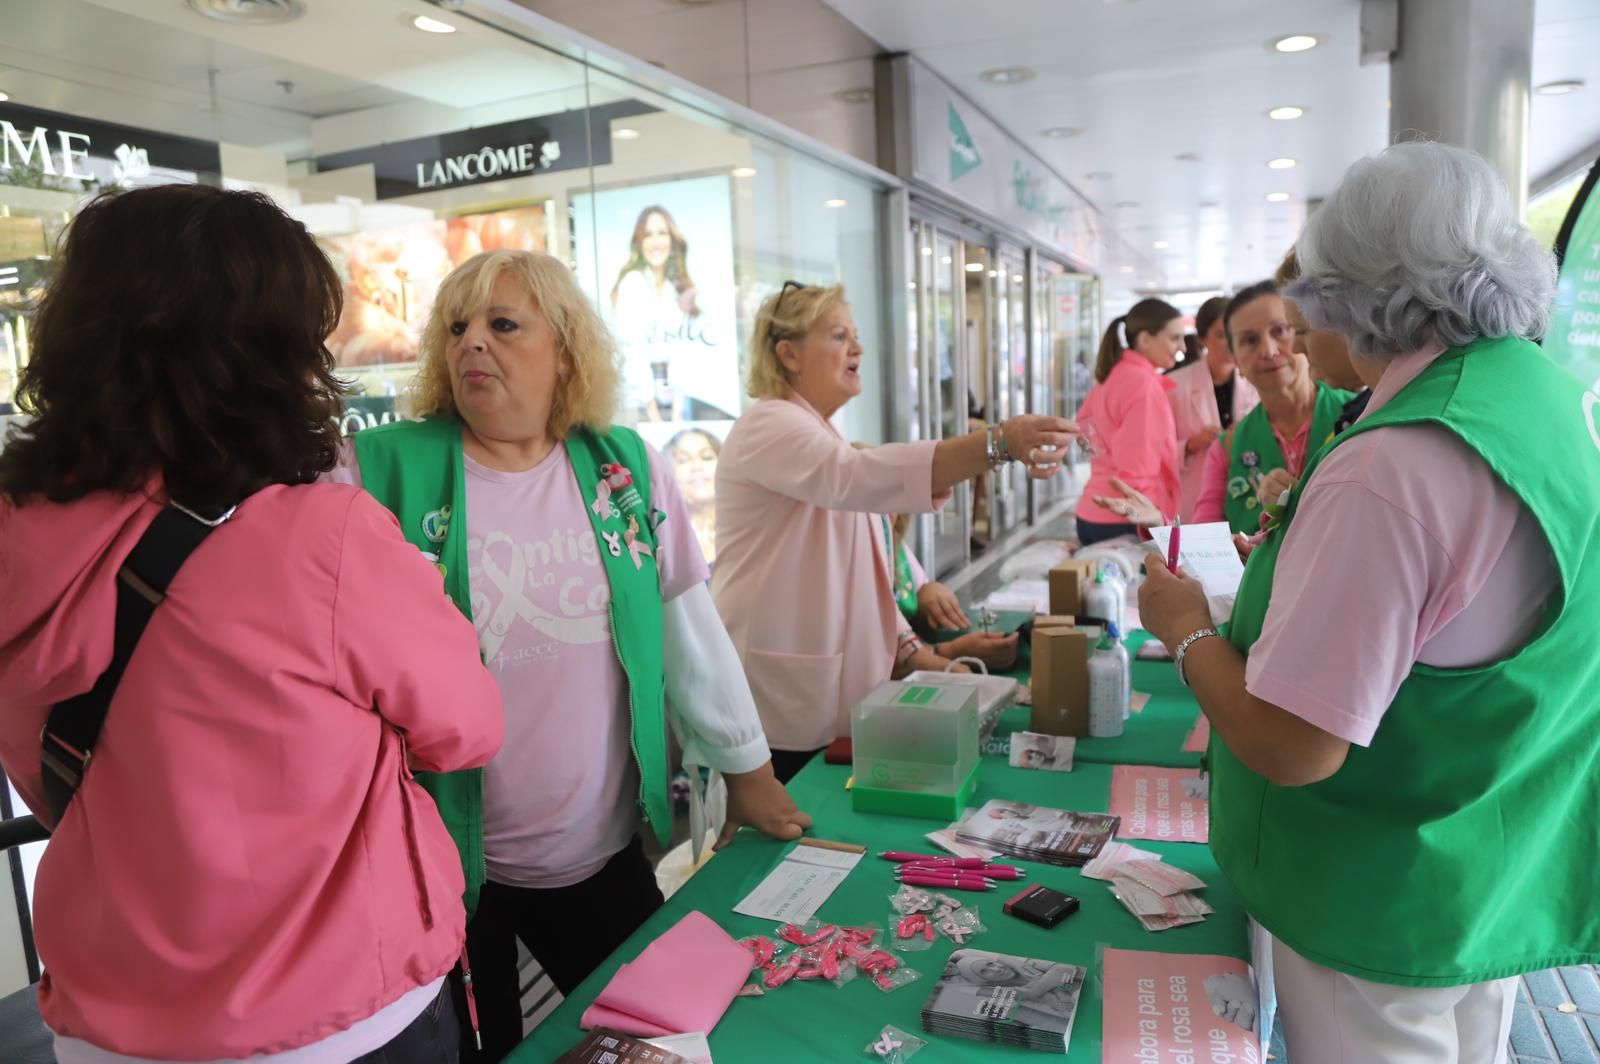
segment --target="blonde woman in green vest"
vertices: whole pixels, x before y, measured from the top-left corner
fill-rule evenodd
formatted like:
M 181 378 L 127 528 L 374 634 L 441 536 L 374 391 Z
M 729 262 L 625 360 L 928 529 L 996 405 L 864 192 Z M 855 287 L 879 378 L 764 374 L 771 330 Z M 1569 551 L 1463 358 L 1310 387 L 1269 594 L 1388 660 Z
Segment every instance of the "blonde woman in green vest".
M 771 773 L 769 749 L 736 653 L 708 595 L 707 568 L 669 466 L 632 431 L 610 425 L 619 383 L 612 340 L 565 264 L 547 255 L 498 250 L 469 259 L 442 282 L 424 332 L 412 410 L 422 418 L 357 433 L 347 473 L 394 513 L 406 538 L 438 564 L 449 596 L 478 629 L 480 648 L 505 700 L 507 742 L 486 769 L 431 777 L 425 780 L 460 850 L 467 879 L 468 945 L 485 1048 L 464 1045 L 463 1060 L 498 1061 L 522 1038 L 516 940 L 521 940 L 563 993 L 567 995 L 663 902 L 638 834 L 645 825 L 665 847 L 673 824 L 668 796 L 668 721 L 683 745 L 685 766 L 721 772 L 729 785 L 726 842 L 743 822 L 780 838 L 796 838 L 809 823 Z
M 1225 637 L 1214 631 L 1200 584 L 1152 564 L 1139 598 L 1143 622 L 1167 646 L 1211 723 L 1211 848 L 1248 911 L 1268 933 L 1289 1058 L 1297 1064 L 1488 1064 L 1503 1061 L 1519 973 L 1600 960 L 1600 773 L 1599 657 L 1592 652 L 1600 610 L 1600 433 L 1597 397 L 1529 341 L 1544 331 L 1554 288 L 1553 258 L 1521 227 L 1500 179 L 1481 157 L 1443 144 L 1407 143 L 1357 163 L 1309 222 L 1297 246 L 1303 278 L 1288 290 L 1312 326 L 1342 333 L 1373 396 L 1362 418 L 1312 457 L 1280 516 L 1251 553 Z

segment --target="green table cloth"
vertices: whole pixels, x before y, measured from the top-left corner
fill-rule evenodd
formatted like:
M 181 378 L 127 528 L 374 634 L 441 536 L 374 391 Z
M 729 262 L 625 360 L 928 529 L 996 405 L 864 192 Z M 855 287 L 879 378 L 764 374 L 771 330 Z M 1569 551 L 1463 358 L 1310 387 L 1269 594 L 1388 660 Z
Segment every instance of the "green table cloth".
M 978 907 L 988 932 L 968 941 L 969 947 L 1078 964 L 1089 970 L 1066 1059 L 1079 1062 L 1099 1062 L 1102 1014 L 1097 951 L 1104 947 L 1248 957 L 1245 915 L 1204 845 L 1137 842 L 1133 844 L 1160 852 L 1165 860 L 1197 875 L 1209 885 L 1204 897 L 1217 911 L 1202 923 L 1159 933 L 1146 932 L 1111 894 L 1106 883 L 1082 877 L 1080 870 L 1027 862 L 1027 883 L 1041 883 L 1080 898 L 1081 911 L 1049 930 L 1003 914 L 1001 904 L 1025 884 L 1006 884 L 987 894 L 962 893 L 961 899 Z M 954 945 L 941 938 L 928 951 L 903 955 L 904 962 L 921 974 L 920 980 L 886 995 L 863 977 L 839 989 L 825 983 L 791 984 L 762 997 L 736 999 L 709 1039 L 717 1064 L 746 1064 L 758 1061 L 848 1061 L 857 1059 L 885 1024 L 893 1024 L 930 1041 L 913 1064 L 1039 1058 L 1033 1051 L 922 1033 L 919 1015 Z M 736 938 L 773 932 L 772 922 L 733 914 L 732 909 L 779 861 L 792 844 L 773 841 L 746 829 L 734 844 L 717 854 L 507 1059 L 524 1064 L 547 1064 L 580 1040 L 579 1017 L 619 968 L 691 910 L 703 911 Z M 895 888 L 891 864 L 875 856 L 883 850 L 938 852 L 922 836 L 945 826 L 942 822 L 854 813 L 846 786 L 849 768 L 824 764 L 820 756 L 789 784 L 797 803 L 814 817 L 816 837 L 865 845 L 868 853 L 818 912 L 818 920 L 840 923 L 886 922 Z M 1107 811 L 1113 768 L 1104 764 L 1082 763 L 1069 774 L 1013 769 L 998 757 L 986 757 L 975 806 L 997 797 L 1084 811 Z

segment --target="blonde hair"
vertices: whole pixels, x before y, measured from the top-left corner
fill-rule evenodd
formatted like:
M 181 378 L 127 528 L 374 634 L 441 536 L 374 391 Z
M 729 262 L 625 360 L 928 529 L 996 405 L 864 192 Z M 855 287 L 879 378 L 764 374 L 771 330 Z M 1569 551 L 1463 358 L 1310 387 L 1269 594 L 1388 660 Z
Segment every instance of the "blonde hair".
M 503 273 L 513 275 L 550 325 L 565 363 L 558 382 L 548 426 L 557 439 L 565 439 L 577 425 L 603 429 L 610 424 L 617 402 L 620 380 L 614 341 L 591 301 L 584 295 L 570 269 L 552 255 L 518 250 L 500 250 L 478 254 L 457 267 L 440 285 L 421 338 L 419 370 L 409 392 L 407 407 L 414 416 L 456 414 L 446 354 L 451 323 L 468 317 L 488 305 L 493 286 Z
M 836 304 L 845 302 L 845 290 L 841 284 L 799 287 L 788 286 L 764 300 L 757 315 L 750 347 L 750 360 L 747 392 L 751 398 L 787 398 L 792 392 L 792 383 L 777 353 L 777 344 L 783 340 L 795 340 L 808 333 L 820 317 Z

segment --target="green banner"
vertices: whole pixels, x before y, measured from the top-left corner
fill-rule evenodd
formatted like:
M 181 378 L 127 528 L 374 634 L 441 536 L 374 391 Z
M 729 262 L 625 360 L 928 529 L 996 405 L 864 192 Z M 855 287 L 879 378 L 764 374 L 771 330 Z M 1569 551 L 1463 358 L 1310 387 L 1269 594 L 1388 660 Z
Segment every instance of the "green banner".
M 1544 349 L 1556 362 L 1566 367 L 1596 392 L 1600 392 L 1600 196 L 1593 195 L 1600 172 L 1600 161 L 1597 161 L 1574 200 L 1557 239 L 1555 251 L 1561 264 L 1555 301 L 1549 328 L 1543 342 Z

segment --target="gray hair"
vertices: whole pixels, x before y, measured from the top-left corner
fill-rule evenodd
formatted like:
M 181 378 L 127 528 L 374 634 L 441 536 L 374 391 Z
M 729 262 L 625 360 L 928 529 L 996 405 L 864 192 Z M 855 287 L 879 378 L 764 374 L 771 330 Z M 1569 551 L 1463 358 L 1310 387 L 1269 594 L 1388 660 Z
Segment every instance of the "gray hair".
M 1548 324 L 1556 277 L 1555 259 L 1518 221 L 1501 178 L 1480 155 L 1442 143 L 1402 143 L 1352 164 L 1333 193 L 1310 218 L 1296 245 L 1302 278 L 1285 291 L 1312 325 L 1347 335 L 1355 355 L 1387 359 L 1435 343 L 1456 348 L 1481 337 L 1540 337 Z

